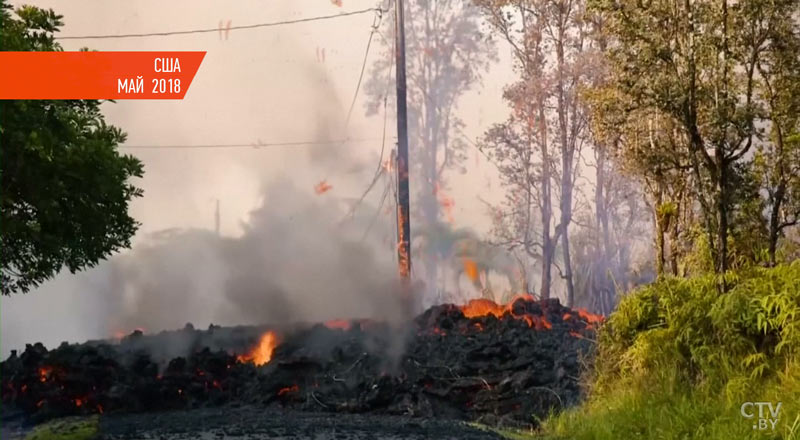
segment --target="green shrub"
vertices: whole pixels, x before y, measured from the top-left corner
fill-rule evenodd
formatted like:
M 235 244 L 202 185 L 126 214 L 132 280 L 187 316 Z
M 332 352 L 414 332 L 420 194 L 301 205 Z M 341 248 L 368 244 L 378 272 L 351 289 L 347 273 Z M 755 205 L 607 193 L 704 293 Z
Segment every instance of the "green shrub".
M 589 379 L 589 399 L 583 406 L 551 417 L 544 425 L 542 434 L 556 438 L 583 439 L 642 438 L 681 439 L 800 438 L 800 262 L 773 268 L 750 268 L 725 276 L 729 291 L 723 295 L 717 292 L 715 275 L 687 279 L 667 278 L 626 296 L 599 332 L 597 354 Z M 741 403 L 749 401 L 783 402 L 778 424 L 775 432 L 752 430 L 752 424 L 740 414 Z

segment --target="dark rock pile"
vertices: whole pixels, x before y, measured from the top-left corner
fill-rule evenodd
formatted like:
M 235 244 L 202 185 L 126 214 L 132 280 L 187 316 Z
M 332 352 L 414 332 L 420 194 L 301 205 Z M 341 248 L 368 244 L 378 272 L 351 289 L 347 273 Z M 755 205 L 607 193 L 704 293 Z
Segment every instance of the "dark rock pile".
M 358 413 L 404 414 L 414 416 L 477 420 L 488 424 L 527 425 L 552 410 L 574 405 L 580 398 L 579 383 L 581 357 L 590 354 L 596 317 L 564 307 L 554 300 L 536 302 L 529 298 L 521 298 L 506 306 L 496 306 L 489 312 L 450 305 L 435 306 L 402 327 L 369 321 L 343 321 L 291 328 L 273 329 L 279 341 L 266 365 L 258 366 L 240 355 L 256 346 L 266 327 L 211 328 L 202 331 L 191 328 L 154 335 L 131 334 L 118 343 L 100 342 L 61 346 L 49 352 L 42 344 L 29 345 L 21 355 L 14 354 L 0 365 L 3 404 L 20 409 L 35 420 L 73 414 L 152 411 L 222 405 L 256 404 L 300 410 Z M 167 347 L 181 346 L 187 355 L 169 358 Z

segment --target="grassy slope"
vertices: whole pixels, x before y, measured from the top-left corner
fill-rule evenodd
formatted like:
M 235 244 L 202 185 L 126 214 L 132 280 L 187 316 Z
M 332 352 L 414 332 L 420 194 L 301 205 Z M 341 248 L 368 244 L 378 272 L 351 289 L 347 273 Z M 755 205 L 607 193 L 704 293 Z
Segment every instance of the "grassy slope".
M 731 290 L 723 296 L 716 294 L 713 276 L 688 280 L 670 279 L 647 287 L 625 298 L 598 336 L 598 355 L 590 382 L 590 398 L 581 406 L 550 417 L 537 434 L 507 432 L 508 437 L 581 440 L 628 439 L 695 439 L 699 440 L 778 439 L 800 440 L 800 262 L 772 269 L 755 269 L 728 277 Z M 783 402 L 776 430 L 754 431 L 753 421 L 740 416 L 740 405 L 747 401 Z
M 85 418 L 70 418 L 55 420 L 38 426 L 30 433 L 26 436 L 25 440 L 91 440 L 97 437 L 98 433 L 98 426 L 99 418 L 96 416 Z

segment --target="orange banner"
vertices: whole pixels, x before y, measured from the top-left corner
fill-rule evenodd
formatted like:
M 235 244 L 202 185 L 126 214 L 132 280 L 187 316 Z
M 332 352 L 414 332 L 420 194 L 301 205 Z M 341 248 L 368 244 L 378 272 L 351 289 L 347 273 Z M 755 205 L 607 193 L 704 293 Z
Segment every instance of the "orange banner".
M 0 99 L 183 99 L 206 53 L 200 52 L 0 52 Z

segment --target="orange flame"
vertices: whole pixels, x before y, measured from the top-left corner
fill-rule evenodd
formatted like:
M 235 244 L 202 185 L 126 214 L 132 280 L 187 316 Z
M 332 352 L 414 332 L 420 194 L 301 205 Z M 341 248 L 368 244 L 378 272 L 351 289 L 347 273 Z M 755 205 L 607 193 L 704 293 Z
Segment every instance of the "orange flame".
M 332 189 L 332 185 L 328 183 L 327 182 L 326 180 L 322 180 L 322 181 L 318 183 L 313 187 L 317 195 L 322 194 Z
M 502 317 L 506 312 L 515 318 L 525 320 L 528 326 L 538 330 L 551 329 L 552 325 L 545 316 L 522 315 L 517 315 L 513 313 L 513 305 L 517 300 L 521 299 L 525 301 L 534 301 L 533 295 L 525 294 L 515 296 L 510 302 L 503 305 L 498 304 L 491 300 L 482 298 L 470 300 L 466 305 L 459 307 L 466 318 L 470 318 L 484 316 L 491 314 L 498 318 Z
M 463 265 L 464 271 L 468 278 L 473 282 L 477 282 L 479 278 L 479 272 L 478 267 L 476 262 L 467 258 L 463 258 Z
M 585 320 L 590 324 L 598 324 L 603 322 L 605 318 L 601 315 L 593 314 L 589 312 L 584 309 L 578 309 L 579 316 Z
M 499 318 L 509 309 L 505 306 L 500 305 L 488 299 L 481 298 L 479 299 L 474 299 L 468 302 L 467 305 L 460 307 L 465 317 L 470 318 L 483 316 L 491 314 Z
M 252 362 L 258 366 L 264 365 L 270 361 L 274 350 L 280 342 L 280 341 L 277 335 L 274 331 L 268 331 L 263 334 L 257 346 L 247 354 L 238 356 L 237 359 L 241 362 Z

